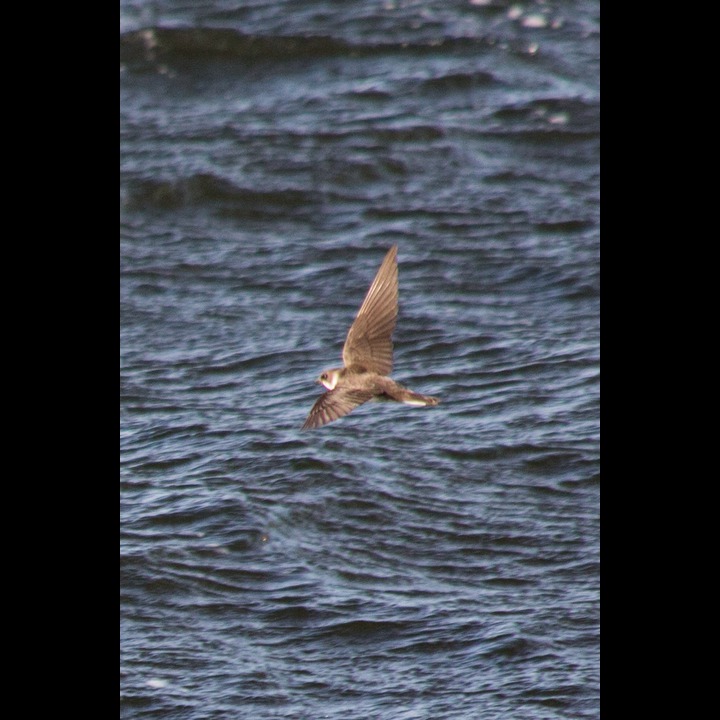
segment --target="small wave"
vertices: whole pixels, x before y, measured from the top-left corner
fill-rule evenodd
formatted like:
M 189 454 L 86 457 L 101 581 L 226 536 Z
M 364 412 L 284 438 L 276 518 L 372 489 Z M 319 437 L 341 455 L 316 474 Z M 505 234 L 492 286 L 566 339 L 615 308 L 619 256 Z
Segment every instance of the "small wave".
M 423 80 L 421 84 L 421 89 L 432 91 L 439 91 L 444 92 L 458 90 L 468 90 L 480 86 L 488 86 L 496 81 L 492 74 L 484 71 L 478 71 L 471 73 L 453 73 Z
M 312 196 L 305 192 L 290 188 L 271 191 L 260 191 L 237 186 L 231 182 L 210 173 L 199 173 L 189 177 L 170 180 L 139 180 L 130 184 L 125 202 L 129 208 L 140 208 L 155 207 L 161 209 L 173 209 L 181 207 L 207 204 L 221 205 L 234 215 L 245 216 L 255 216 L 274 215 L 279 208 L 287 211 L 296 208 L 302 209 L 313 203 Z
M 313 35 L 262 35 L 246 34 L 232 29 L 203 27 L 193 28 L 149 27 L 120 34 L 120 59 L 123 64 L 137 64 L 165 62 L 170 60 L 197 59 L 277 60 L 337 56 L 369 56 L 381 53 L 443 53 L 465 49 L 474 50 L 489 42 L 481 38 L 451 37 L 418 42 L 354 43 L 329 36 Z
M 509 105 L 499 109 L 493 114 L 503 127 L 503 132 L 512 134 L 515 128 L 522 132 L 525 139 L 531 139 L 534 133 L 540 140 L 545 141 L 549 133 L 571 135 L 581 138 L 596 136 L 599 132 L 599 109 L 596 101 L 577 98 L 550 97 L 537 99 L 527 103 Z
M 348 51 L 348 45 L 341 41 L 321 36 L 262 36 L 245 34 L 231 29 L 215 28 L 174 28 L 152 27 L 120 34 L 121 62 L 151 61 L 173 57 L 177 58 L 202 56 L 208 59 L 228 57 L 239 58 L 272 58 L 332 55 Z

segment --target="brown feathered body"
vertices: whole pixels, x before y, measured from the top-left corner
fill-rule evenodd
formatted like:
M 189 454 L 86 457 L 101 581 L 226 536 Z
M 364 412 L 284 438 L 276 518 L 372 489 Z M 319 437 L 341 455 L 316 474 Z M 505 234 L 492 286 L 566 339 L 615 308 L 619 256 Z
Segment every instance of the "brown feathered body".
M 389 377 L 392 368 L 393 356 L 392 334 L 396 324 L 398 308 L 397 246 L 393 246 L 387 253 L 358 313 L 348 332 L 342 355 L 344 367 L 327 370 L 321 374 L 317 381 L 326 387 L 327 391 L 317 400 L 303 425 L 303 429 L 318 428 L 347 414 L 360 405 L 371 400 L 395 401 L 414 406 L 431 406 L 439 404 L 439 399 L 410 391 Z

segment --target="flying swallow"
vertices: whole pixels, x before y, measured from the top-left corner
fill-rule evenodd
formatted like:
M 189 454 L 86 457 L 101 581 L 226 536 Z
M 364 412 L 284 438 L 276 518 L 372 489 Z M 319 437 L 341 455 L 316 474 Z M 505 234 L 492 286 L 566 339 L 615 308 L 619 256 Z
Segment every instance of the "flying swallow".
M 316 381 L 328 389 L 315 403 L 303 425 L 303 429 L 314 429 L 340 418 L 367 401 L 375 400 L 394 401 L 413 406 L 434 406 L 440 402 L 439 398 L 423 395 L 407 389 L 390 378 L 393 359 L 392 333 L 395 327 L 398 311 L 398 290 L 397 245 L 395 245 L 387 253 L 348 332 L 342 353 L 343 367 L 324 371 Z

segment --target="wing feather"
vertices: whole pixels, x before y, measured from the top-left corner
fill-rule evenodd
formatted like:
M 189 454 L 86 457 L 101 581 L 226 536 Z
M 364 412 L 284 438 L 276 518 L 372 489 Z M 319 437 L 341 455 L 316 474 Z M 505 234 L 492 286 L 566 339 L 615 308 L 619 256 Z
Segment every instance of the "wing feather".
M 339 388 L 334 390 L 326 392 L 317 399 L 301 429 L 305 430 L 318 428 L 347 414 L 360 405 L 373 398 L 373 392 L 364 390 Z
M 398 290 L 397 245 L 394 245 L 387 253 L 348 333 L 343 350 L 343 362 L 347 368 L 353 365 L 364 367 L 366 370 L 388 376 L 392 370 L 393 352 L 392 333 L 395 327 L 398 313 Z

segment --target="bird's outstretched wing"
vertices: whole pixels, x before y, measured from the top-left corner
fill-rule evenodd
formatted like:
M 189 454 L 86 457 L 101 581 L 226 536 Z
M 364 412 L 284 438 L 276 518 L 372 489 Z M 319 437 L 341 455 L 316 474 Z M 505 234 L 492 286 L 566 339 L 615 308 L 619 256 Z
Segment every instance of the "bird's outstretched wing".
M 338 419 L 351 412 L 355 408 L 371 399 L 374 394 L 370 391 L 338 388 L 321 395 L 315 403 L 302 427 L 303 430 L 314 429 Z
M 355 365 L 383 375 L 389 375 L 392 368 L 393 343 L 391 338 L 396 322 L 398 311 L 398 290 L 397 245 L 394 245 L 387 253 L 348 333 L 342 355 L 344 366 L 349 367 Z

